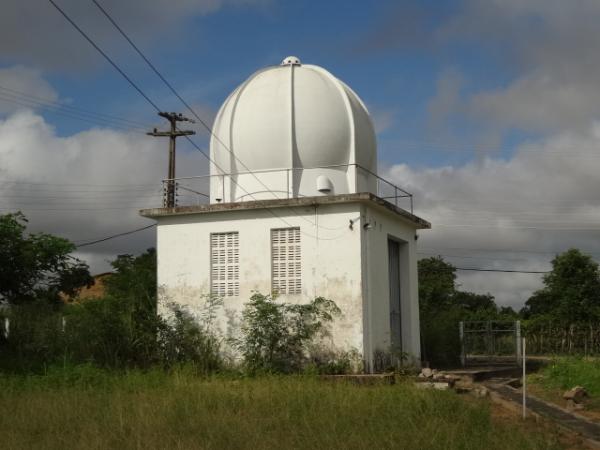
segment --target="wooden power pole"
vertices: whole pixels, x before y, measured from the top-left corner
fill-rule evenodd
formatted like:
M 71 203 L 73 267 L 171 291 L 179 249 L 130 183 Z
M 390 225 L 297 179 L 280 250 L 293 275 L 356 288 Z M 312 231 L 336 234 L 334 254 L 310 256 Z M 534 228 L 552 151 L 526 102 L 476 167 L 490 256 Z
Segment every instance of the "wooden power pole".
M 186 122 L 195 123 L 194 121 L 184 116 L 180 113 L 170 112 L 159 112 L 158 115 L 166 119 L 170 122 L 170 131 L 158 131 L 155 127 L 152 132 L 148 132 L 147 135 L 158 137 L 169 137 L 169 160 L 168 175 L 166 191 L 166 195 L 164 203 L 164 207 L 175 207 L 175 187 L 176 145 L 176 137 L 183 136 L 194 135 L 196 132 L 189 130 L 179 130 L 177 127 L 177 122 Z

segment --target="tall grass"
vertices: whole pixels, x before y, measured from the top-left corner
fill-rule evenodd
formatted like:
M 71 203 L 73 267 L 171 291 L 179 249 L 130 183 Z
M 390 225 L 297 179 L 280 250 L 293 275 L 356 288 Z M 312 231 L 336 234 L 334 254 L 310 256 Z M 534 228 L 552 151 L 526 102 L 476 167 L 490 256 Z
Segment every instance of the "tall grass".
M 1 448 L 6 449 L 67 449 L 74 448 L 97 449 L 159 449 L 176 448 L 221 449 L 296 449 L 335 448 L 352 449 L 397 448 L 433 449 L 542 449 L 555 448 L 546 436 L 530 433 L 514 425 L 492 423 L 487 403 L 467 400 L 450 392 L 422 391 L 403 383 L 392 386 L 363 387 L 340 383 L 327 383 L 314 378 L 296 376 L 247 378 L 218 377 L 202 378 L 185 368 L 172 371 L 130 371 L 118 374 L 85 366 L 67 370 L 51 370 L 43 376 L 0 376 L 0 402 L 3 411 L 0 420 Z
M 600 359 L 595 358 L 573 357 L 565 357 L 555 359 L 538 374 L 532 376 L 532 381 L 552 389 L 569 389 L 577 385 L 584 386 L 589 394 L 593 397 L 600 398 Z

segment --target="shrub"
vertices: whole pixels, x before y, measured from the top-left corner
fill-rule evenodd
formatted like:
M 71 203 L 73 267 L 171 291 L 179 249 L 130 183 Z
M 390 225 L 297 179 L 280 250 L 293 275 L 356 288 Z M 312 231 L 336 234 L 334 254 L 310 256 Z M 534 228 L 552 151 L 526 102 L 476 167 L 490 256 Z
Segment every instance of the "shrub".
M 251 297 L 250 302 L 246 304 L 242 314 L 242 337 L 238 340 L 234 340 L 233 344 L 239 349 L 242 354 L 246 368 L 252 373 L 264 371 L 287 373 L 298 371 L 308 362 L 307 347 L 317 336 L 327 334 L 326 326 L 340 311 L 333 301 L 319 297 L 306 304 L 290 304 L 277 302 L 273 296 L 256 293 Z
M 223 363 L 221 356 L 221 343 L 216 333 L 212 328 L 212 324 L 215 317 L 214 310 L 220 305 L 221 300 L 209 295 L 202 317 L 202 322 L 198 322 L 187 310 L 180 305 L 173 303 L 166 305 L 171 314 L 169 318 L 165 320 L 159 330 L 158 341 L 163 365 L 170 367 L 184 363 L 192 363 L 197 370 L 206 374 L 222 369 Z
M 9 318 L 10 322 L 8 339 L 3 337 L 0 343 L 0 368 L 11 371 L 29 372 L 43 367 L 51 361 L 63 359 L 64 347 L 64 334 L 62 330 L 62 315 L 57 307 L 44 301 L 35 301 L 17 306 L 13 306 L 5 311 L 4 315 Z M 4 323 L 2 323 L 2 331 L 4 331 Z

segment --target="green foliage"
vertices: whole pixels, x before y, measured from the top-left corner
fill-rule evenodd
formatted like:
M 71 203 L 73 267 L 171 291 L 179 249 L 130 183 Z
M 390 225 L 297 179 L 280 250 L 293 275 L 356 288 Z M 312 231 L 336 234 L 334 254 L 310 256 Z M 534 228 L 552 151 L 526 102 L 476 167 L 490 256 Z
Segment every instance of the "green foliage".
M 161 324 L 160 318 L 155 314 L 150 313 L 146 314 L 138 308 L 138 303 L 108 295 L 101 298 L 91 299 L 79 304 L 72 305 L 66 310 L 65 320 L 66 324 L 65 333 L 68 339 L 66 351 L 70 360 L 78 362 L 89 361 L 102 366 L 113 367 L 144 366 L 157 360 L 156 343 L 157 331 Z
M 300 370 L 307 360 L 307 346 L 320 334 L 326 332 L 325 325 L 341 312 L 333 301 L 320 297 L 307 304 L 289 304 L 278 302 L 273 296 L 256 293 L 251 297 L 250 302 L 246 304 L 242 314 L 242 339 L 233 342 L 241 352 L 247 368 L 251 373 L 258 372 L 278 372 L 287 373 Z
M 460 340 L 458 330 L 459 322 L 471 320 L 514 320 L 514 311 L 509 308 L 498 309 L 491 294 L 478 294 L 458 290 L 455 284 L 456 276 L 456 268 L 439 257 L 431 257 L 420 260 L 418 264 L 419 276 L 419 293 L 422 348 L 423 359 L 436 366 L 448 366 L 457 364 L 460 356 Z
M 75 245 L 65 239 L 42 233 L 25 235 L 27 219 L 21 212 L 13 214 L 0 215 L 0 298 L 11 304 L 22 304 L 42 299 L 53 302 L 59 302 L 61 293 L 70 296 L 75 295 L 81 287 L 93 285 L 93 281 L 86 264 L 70 255 L 75 249 Z
M 441 309 L 451 306 L 452 302 L 452 298 L 455 292 L 456 269 L 450 264 L 444 261 L 442 257 L 431 257 L 419 260 L 418 264 L 419 280 L 419 298 L 421 314 L 433 313 Z
M 50 362 L 62 360 L 64 356 L 65 335 L 62 331 L 62 316 L 58 307 L 43 300 L 38 300 L 19 305 L 13 305 L 10 309 L 5 311 L 5 315 L 10 319 L 10 331 L 9 338 L 0 342 L 0 369 L 27 373 L 42 368 Z
M 194 364 L 199 372 L 207 373 L 221 368 L 220 343 L 210 326 L 219 303 L 218 299 L 208 299 L 201 323 L 197 323 L 183 308 L 166 304 L 167 319 L 157 314 L 156 301 L 156 254 L 152 249 L 137 257 L 128 255 L 120 256 L 113 263 L 116 272 L 107 280 L 107 294 L 102 297 L 63 305 L 56 305 L 40 300 L 12 306 L 7 312 L 11 321 L 9 338 L 0 344 L 0 366 L 6 370 L 25 372 L 38 372 L 53 364 L 74 364 L 89 363 L 99 367 L 117 368 L 162 366 L 167 367 L 184 363 Z
M 529 340 L 530 351 L 537 353 L 599 354 L 600 348 L 600 276 L 597 263 L 589 256 L 576 249 L 571 249 L 556 256 L 552 261 L 552 271 L 544 276 L 544 287 L 534 293 L 527 301 L 520 313 L 525 320 L 523 328 Z
M 600 360 L 593 358 L 569 357 L 561 357 L 553 360 L 551 364 L 544 366 L 539 373 L 531 376 L 534 383 L 540 384 L 547 388 L 565 390 L 573 388 L 575 386 L 583 386 L 591 396 L 597 403 L 600 396 Z
M 582 253 L 576 249 L 571 249 L 553 258 L 552 271 L 544 276 L 544 288 L 535 292 L 526 303 L 526 307 L 523 313 L 529 317 L 539 315 L 545 315 L 562 324 L 567 325 L 583 321 L 588 323 L 600 320 L 600 274 L 597 263 L 593 261 L 591 257 Z
M 150 248 L 144 253 L 138 256 L 126 255 L 120 255 L 111 264 L 115 271 L 105 282 L 106 294 L 125 299 L 133 299 L 142 308 L 153 312 L 156 310 L 157 286 L 156 274 L 157 270 L 156 263 L 156 249 Z
M 309 361 L 308 365 L 304 369 L 305 373 L 309 373 L 333 375 L 340 375 L 361 372 L 364 365 L 361 353 L 357 350 L 343 351 L 339 351 L 317 344 L 308 347 Z
M 158 341 L 160 348 L 162 364 L 168 367 L 172 367 L 181 364 L 189 363 L 193 364 L 196 370 L 206 374 L 211 373 L 223 368 L 223 363 L 221 355 L 221 343 L 216 333 L 212 328 L 216 309 L 222 306 L 222 299 L 212 296 L 207 296 L 201 324 L 191 314 L 182 307 L 174 303 L 167 305 L 170 311 L 170 316 L 160 328 L 158 335 Z

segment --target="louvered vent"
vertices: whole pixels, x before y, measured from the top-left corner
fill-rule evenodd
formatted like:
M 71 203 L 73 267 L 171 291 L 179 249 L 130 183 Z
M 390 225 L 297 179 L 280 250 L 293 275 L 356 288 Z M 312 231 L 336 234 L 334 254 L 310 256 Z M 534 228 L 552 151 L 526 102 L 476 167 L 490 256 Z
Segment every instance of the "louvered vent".
M 301 294 L 301 261 L 300 228 L 286 228 L 284 229 L 271 229 L 272 272 L 272 292 L 280 294 Z
M 210 238 L 211 256 L 211 293 L 219 297 L 234 296 L 239 296 L 239 232 L 228 232 L 226 233 L 212 233 Z

